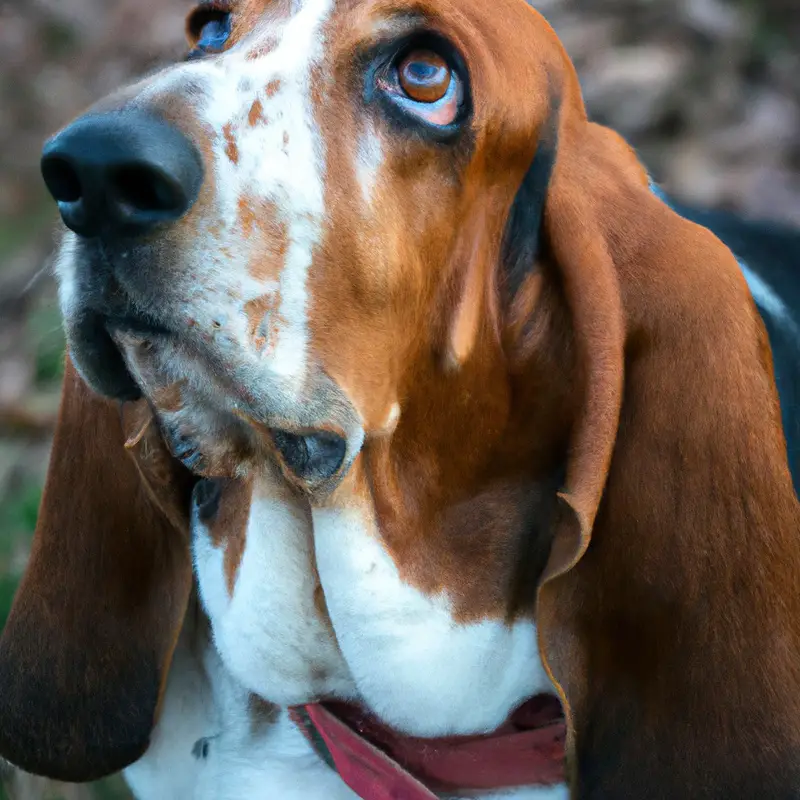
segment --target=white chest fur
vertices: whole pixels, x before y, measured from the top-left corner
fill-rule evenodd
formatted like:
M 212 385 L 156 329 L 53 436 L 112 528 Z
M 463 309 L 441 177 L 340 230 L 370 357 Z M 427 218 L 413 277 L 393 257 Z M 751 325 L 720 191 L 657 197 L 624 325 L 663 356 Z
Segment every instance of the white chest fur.
M 284 710 L 258 702 L 227 672 L 202 626 L 187 625 L 182 633 L 168 681 L 161 717 L 146 755 L 125 771 L 125 778 L 138 800 L 352 800 L 355 796 L 331 769 L 322 762 Z
M 486 620 L 468 624 L 454 621 L 447 595 L 431 597 L 404 583 L 380 539 L 369 505 L 309 510 L 307 503 L 289 491 L 278 474 L 263 474 L 255 483 L 245 530 L 245 540 L 232 591 L 224 569 L 225 538 L 215 539 L 195 514 L 193 533 L 195 564 L 201 596 L 211 621 L 214 639 L 226 668 L 251 692 L 281 706 L 313 701 L 321 697 L 358 698 L 396 729 L 422 737 L 490 732 L 503 723 L 511 712 L 529 696 L 552 689 L 538 654 L 535 625 L 530 621 Z M 325 603 L 314 597 L 320 582 Z
M 137 800 L 355 800 L 356 796 L 319 758 L 284 709 L 267 706 L 244 689 L 226 670 L 207 634 L 207 622 L 202 614 L 197 617 L 190 616 L 180 638 L 167 684 L 161 717 L 152 737 L 151 745 L 144 757 L 125 771 L 124 776 Z M 487 800 L 568 800 L 566 786 L 545 789 L 525 788 L 504 792 L 474 795 Z M 452 796 L 446 800 L 463 800 Z
M 446 594 L 430 597 L 403 582 L 375 531 L 369 507 L 313 511 L 317 564 L 336 636 L 362 700 L 389 725 L 417 736 L 439 736 L 490 732 L 502 724 L 517 705 L 538 692 L 551 690 L 551 685 L 539 658 L 535 626 L 529 620 L 510 624 L 492 619 L 474 623 L 455 623 Z

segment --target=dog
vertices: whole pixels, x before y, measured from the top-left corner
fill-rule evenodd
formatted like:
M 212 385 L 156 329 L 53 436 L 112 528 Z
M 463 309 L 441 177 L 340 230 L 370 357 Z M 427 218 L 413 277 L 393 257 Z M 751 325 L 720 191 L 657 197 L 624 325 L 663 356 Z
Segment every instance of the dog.
M 0 644 L 0 755 L 32 772 L 82 782 L 123 768 L 138 797 L 514 797 L 519 799 L 800 798 L 800 510 L 789 464 L 797 465 L 796 327 L 793 268 L 746 252 L 739 227 L 724 232 L 723 218 L 671 207 L 625 141 L 587 118 L 575 70 L 550 26 L 523 0 L 480 3 L 449 0 L 295 0 L 215 2 L 189 15 L 190 58 L 107 98 L 47 142 L 41 169 L 67 228 L 56 264 L 69 351 L 59 423 L 31 559 Z

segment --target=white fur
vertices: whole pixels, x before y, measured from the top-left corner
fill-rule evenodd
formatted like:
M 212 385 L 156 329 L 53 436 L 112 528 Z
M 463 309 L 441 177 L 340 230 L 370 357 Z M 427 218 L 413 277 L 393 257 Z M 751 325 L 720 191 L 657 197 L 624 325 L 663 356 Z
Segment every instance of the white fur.
M 167 684 L 160 718 L 152 737 L 150 747 L 143 757 L 124 771 L 124 777 L 137 800 L 355 800 L 356 796 L 330 768 L 321 761 L 302 733 L 289 718 L 285 710 L 276 710 L 276 719 L 260 719 L 254 713 L 250 694 L 229 673 L 208 637 L 207 622 L 202 613 L 196 621 L 191 613 L 179 639 Z M 566 787 L 525 788 L 467 795 L 482 800 L 567 800 Z M 201 738 L 208 742 L 207 756 L 199 758 L 192 753 Z M 462 796 L 442 796 L 448 800 L 462 800 Z
M 793 334 L 796 338 L 800 339 L 800 331 L 788 308 L 782 298 L 775 292 L 773 288 L 743 262 L 739 260 L 739 264 L 751 293 L 756 303 L 765 310 L 782 326 Z
M 125 780 L 138 800 L 318 800 L 353 800 L 355 795 L 328 766 L 322 762 L 301 732 L 284 711 L 278 711 L 275 720 L 258 719 L 253 713 L 250 695 L 223 666 L 202 625 L 196 629 L 190 624 L 181 634 L 167 684 L 160 720 L 154 731 L 151 745 L 143 757 L 124 772 Z M 206 758 L 199 758 L 192 752 L 199 739 L 207 739 L 208 747 Z
M 278 330 L 277 346 L 270 358 L 270 369 L 286 378 L 303 378 L 308 347 L 306 279 L 319 238 L 324 214 L 323 191 L 324 155 L 321 137 L 313 117 L 310 95 L 311 70 L 324 53 L 321 29 L 332 8 L 333 0 L 305 0 L 296 13 L 281 27 L 275 49 L 252 61 L 245 57 L 250 48 L 259 44 L 255 34 L 219 61 L 219 66 L 207 90 L 207 101 L 201 114 L 216 132 L 215 165 L 219 212 L 231 231 L 236 230 L 239 199 L 243 197 L 273 201 L 288 229 L 289 246 L 277 286 L 265 288 L 280 291 L 280 308 L 272 323 Z M 246 120 L 255 100 L 261 101 L 266 122 L 251 127 Z M 239 154 L 235 164 L 225 153 L 228 143 L 223 132 L 230 124 Z M 269 84 L 280 87 L 271 97 L 266 96 Z
M 329 627 L 315 606 L 310 512 L 277 477 L 267 474 L 256 482 L 247 525 L 247 538 L 232 597 L 228 593 L 223 572 L 223 550 L 214 547 L 204 526 L 196 520 L 193 525 L 195 565 L 204 604 L 213 623 L 215 640 L 231 672 L 253 692 L 278 704 L 291 705 L 326 695 L 354 697 L 354 685 Z
M 447 596 L 429 597 L 402 581 L 396 567 L 379 539 L 369 507 L 351 505 L 343 509 L 313 509 L 317 564 L 337 639 L 363 699 L 384 721 L 400 730 L 420 736 L 438 736 L 487 732 L 501 725 L 516 706 L 538 691 L 553 691 L 539 657 L 534 623 L 525 620 L 509 625 L 492 619 L 468 624 L 454 623 Z
M 358 181 L 361 188 L 362 197 L 367 207 L 372 203 L 374 190 L 377 182 L 379 173 L 383 160 L 383 150 L 381 141 L 372 124 L 368 122 L 367 129 L 361 137 L 358 148 L 356 168 Z
M 298 727 L 291 720 L 285 710 L 278 710 L 278 718 L 273 722 L 254 719 L 249 693 L 228 673 L 212 647 L 207 650 L 206 665 L 214 692 L 215 706 L 220 709 L 221 722 L 219 732 L 209 743 L 209 752 L 203 770 L 202 780 L 197 789 L 196 800 L 278 800 L 351 800 L 356 797 L 335 772 L 322 762 Z
M 231 726 L 222 737 L 211 742 L 209 759 L 204 771 L 202 784 L 197 791 L 196 800 L 353 800 L 358 797 L 344 783 L 337 774 L 321 761 L 295 724 L 282 711 L 279 720 L 260 737 L 254 738 L 246 731 L 250 721 L 245 713 L 236 718 L 229 714 Z M 183 796 L 176 796 L 174 800 L 183 800 Z
M 215 627 L 220 625 L 228 609 L 230 603 L 224 571 L 224 559 L 225 549 L 221 546 L 215 546 L 205 525 L 198 520 L 195 512 L 192 523 L 192 542 L 194 569 L 198 582 L 199 594 L 205 610 Z
M 231 599 L 223 575 L 223 549 L 214 547 L 204 526 L 195 519 L 193 526 L 195 564 L 203 602 L 212 622 L 215 640 L 227 667 L 250 690 L 278 704 L 300 703 L 326 694 L 349 699 L 357 694 L 389 724 L 420 737 L 489 732 L 503 723 L 513 709 L 531 695 L 552 688 L 539 659 L 534 623 L 525 620 L 509 625 L 495 619 L 467 624 L 454 623 L 446 596 L 430 597 L 401 581 L 395 566 L 380 542 L 368 508 L 315 509 L 310 513 L 273 475 L 259 478 L 247 525 L 247 539 Z M 333 628 L 322 619 L 314 603 L 314 553 Z
M 135 796 L 143 800 L 159 798 L 191 798 L 195 796 L 202 765 L 192 754 L 192 749 L 199 738 L 216 733 L 218 728 L 218 711 L 212 702 L 211 687 L 203 666 L 194 649 L 196 642 L 186 627 L 182 632 L 176 649 L 167 683 L 159 722 L 153 733 L 150 746 L 144 757 L 125 770 L 124 777 Z M 208 649 L 207 640 L 199 645 Z
M 508 626 L 494 620 L 459 626 L 453 620 L 445 597 L 430 598 L 401 582 L 395 566 L 366 522 L 371 518 L 367 509 L 309 510 L 306 503 L 290 492 L 278 474 L 269 472 L 257 480 L 247 523 L 247 540 L 231 598 L 223 572 L 224 546 L 215 547 L 203 523 L 193 519 L 194 558 L 202 599 L 212 621 L 215 641 L 227 670 L 250 691 L 279 704 L 301 703 L 323 695 L 349 699 L 361 698 L 388 723 L 416 735 L 432 736 L 490 731 L 502 723 L 513 709 L 531 694 L 551 688 L 538 658 L 534 625 L 527 621 Z M 553 800 L 566 796 L 564 787 L 520 789 L 473 795 L 487 800 Z M 313 562 L 315 554 L 335 635 L 314 604 Z M 226 708 L 237 704 L 220 700 Z
M 75 274 L 77 266 L 76 259 L 76 252 L 77 236 L 70 231 L 66 231 L 63 235 L 54 263 L 54 269 L 58 279 L 59 301 L 63 314 L 71 314 L 77 306 L 77 283 Z

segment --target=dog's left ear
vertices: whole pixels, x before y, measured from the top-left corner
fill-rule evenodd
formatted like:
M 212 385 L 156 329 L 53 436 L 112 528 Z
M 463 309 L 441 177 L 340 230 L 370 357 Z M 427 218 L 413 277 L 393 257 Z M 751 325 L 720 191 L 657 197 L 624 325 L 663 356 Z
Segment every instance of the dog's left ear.
M 90 391 L 68 358 L 56 434 L 30 560 L 0 641 L 0 755 L 26 771 L 72 782 L 88 781 L 120 770 L 139 758 L 147 747 L 193 581 L 187 529 L 192 478 L 168 456 L 143 400 L 122 408 Z
M 679 217 L 655 196 L 635 154 L 616 134 L 587 120 L 575 71 L 560 45 L 541 20 L 526 36 L 538 58 L 545 59 L 553 98 L 550 120 L 542 120 L 538 146 L 551 149 L 538 254 L 557 276 L 570 317 L 577 403 L 568 451 L 560 521 L 538 596 L 536 613 L 541 653 L 567 708 L 568 764 L 574 797 L 584 800 L 675 800 L 800 799 L 800 508 L 790 477 L 768 339 L 735 257 L 710 232 Z

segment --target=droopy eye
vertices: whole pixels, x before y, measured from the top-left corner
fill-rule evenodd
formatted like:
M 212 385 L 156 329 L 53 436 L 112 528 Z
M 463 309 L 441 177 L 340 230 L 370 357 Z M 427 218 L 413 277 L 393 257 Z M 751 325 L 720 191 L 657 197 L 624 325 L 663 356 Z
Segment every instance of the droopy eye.
M 197 7 L 190 15 L 187 22 L 187 36 L 192 49 L 187 58 L 191 59 L 198 58 L 204 55 L 217 53 L 222 51 L 230 35 L 231 29 L 231 13 L 222 8 L 211 5 Z
M 405 52 L 378 81 L 379 87 L 392 101 L 403 109 L 433 126 L 450 126 L 457 118 L 463 96 L 462 83 L 458 74 L 443 56 L 433 50 L 417 49 Z

